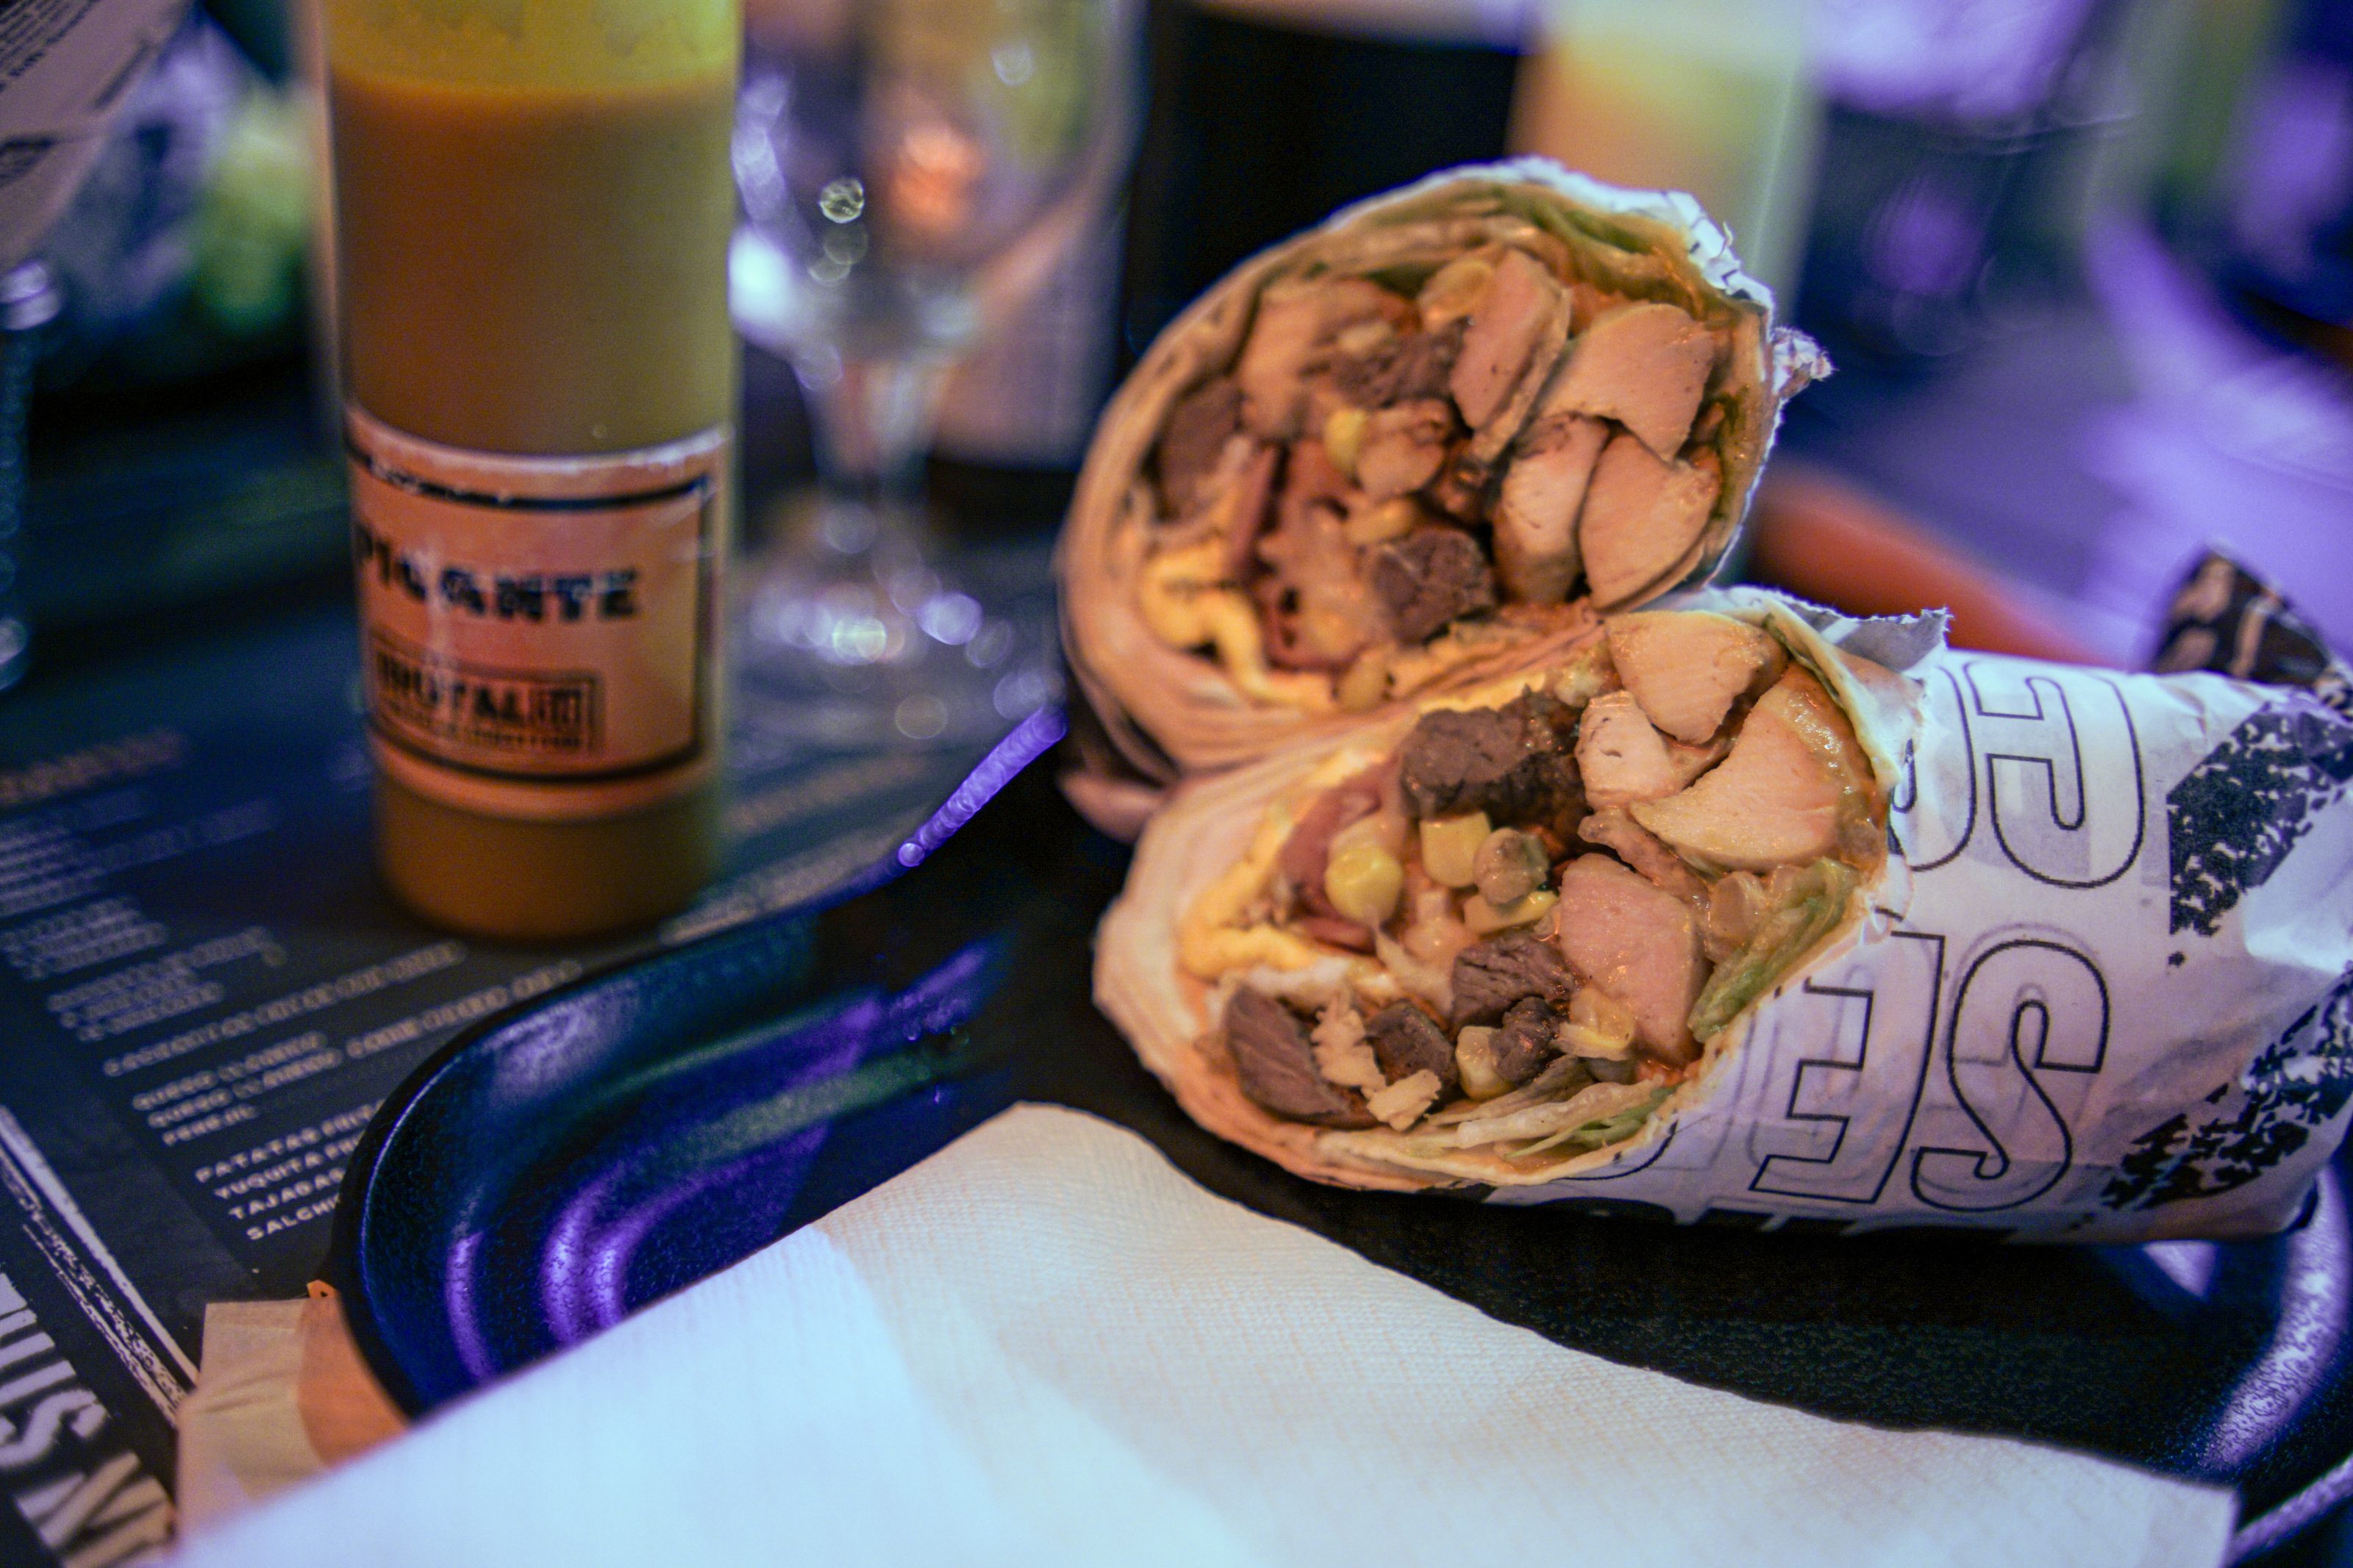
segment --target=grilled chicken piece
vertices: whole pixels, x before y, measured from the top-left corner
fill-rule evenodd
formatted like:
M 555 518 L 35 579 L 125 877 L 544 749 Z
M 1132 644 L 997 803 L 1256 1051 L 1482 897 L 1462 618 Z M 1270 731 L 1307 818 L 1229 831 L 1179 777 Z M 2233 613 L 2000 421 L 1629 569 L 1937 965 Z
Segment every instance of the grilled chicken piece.
M 1508 598 L 1524 603 L 1554 603 L 1565 600 L 1580 569 L 1576 524 L 1591 473 L 1608 436 L 1607 427 L 1597 420 L 1573 417 L 1538 424 L 1525 434 L 1503 480 L 1493 520 L 1494 551 L 1498 574 Z
M 1582 335 L 1603 315 L 1631 303 L 1622 295 L 1615 293 L 1588 280 L 1575 279 L 1570 286 L 1573 312 L 1573 330 Z
M 1301 442 L 1292 447 L 1277 506 L 1277 525 L 1256 542 L 1256 553 L 1272 572 L 1252 588 L 1264 609 L 1270 659 L 1287 668 L 1326 669 L 1343 668 L 1366 646 L 1385 637 L 1387 616 L 1360 567 L 1356 547 L 1347 538 L 1344 516 L 1356 493 L 1318 442 Z
M 1450 387 L 1465 421 L 1475 429 L 1487 424 L 1505 408 L 1553 315 L 1560 313 L 1565 326 L 1565 293 L 1538 260 L 1516 248 L 1504 247 L 1495 256 L 1493 279 L 1472 310 L 1461 347 L 1451 371 Z
M 1673 795 L 1685 784 L 1666 744 L 1630 692 L 1620 691 L 1596 698 L 1584 710 L 1579 728 L 1576 759 L 1588 803 L 1596 808 L 1621 807 Z
M 1704 743 L 1695 745 L 1670 739 L 1665 742 L 1666 752 L 1676 774 L 1678 789 L 1686 787 L 1702 774 L 1724 760 L 1730 751 L 1733 736 L 1725 732 Z
M 1870 768 L 1844 715 L 1811 674 L 1793 668 L 1762 696 L 1747 714 L 1725 761 L 1676 795 L 1631 806 L 1634 820 L 1689 858 L 1732 869 L 1767 870 L 1778 865 L 1833 855 L 1849 845 L 1849 826 L 1869 821 Z
M 1229 475 L 1223 465 L 1208 485 L 1217 492 L 1205 509 L 1227 541 L 1227 570 L 1232 582 L 1246 582 L 1251 574 L 1258 542 L 1272 512 L 1276 478 L 1283 450 L 1276 446 L 1252 444 L 1244 437 L 1229 444 L 1229 460 L 1239 456 L 1240 463 Z M 1237 449 L 1250 446 L 1246 456 Z
M 1707 975 L 1698 916 L 1693 907 L 1604 855 L 1592 854 L 1570 861 L 1561 871 L 1557 913 L 1559 947 L 1570 968 L 1581 978 L 1627 1007 L 1635 1017 L 1637 1041 L 1651 1054 L 1678 1066 L 1696 1055 L 1686 1019 Z
M 1446 459 L 1454 427 L 1452 413 L 1442 398 L 1407 402 L 1374 411 L 1366 419 L 1356 457 L 1356 476 L 1368 503 L 1376 503 L 1417 490 L 1434 479 Z
M 1611 658 L 1623 682 L 1657 728 L 1678 740 L 1697 744 L 1713 738 L 1736 698 L 1772 684 L 1786 665 L 1786 657 L 1772 636 L 1743 622 L 1711 612 L 1638 612 L 1611 618 L 1606 630 Z
M 1620 435 L 1604 447 L 1588 488 L 1578 530 L 1580 548 L 1591 598 L 1598 608 L 1608 608 L 1639 595 L 1683 562 L 1701 540 L 1720 491 L 1721 475 L 1710 453 L 1695 463 L 1662 462 L 1633 435 Z
M 1546 399 L 1546 409 L 1617 419 L 1660 459 L 1672 459 L 1689 437 L 1716 353 L 1715 339 L 1688 314 L 1668 303 L 1646 302 L 1624 305 L 1599 316 L 1574 342 L 1566 365 Z
M 1277 284 L 1261 297 L 1249 336 L 1232 374 L 1242 394 L 1242 418 L 1249 429 L 1267 439 L 1286 440 L 1296 436 L 1306 396 L 1305 376 L 1335 334 L 1356 323 L 1403 315 L 1410 310 L 1406 301 L 1366 279 L 1346 279 Z
M 1698 905 L 1707 905 L 1711 889 L 1663 842 L 1636 823 L 1625 808 L 1599 809 L 1580 822 L 1577 836 L 1586 841 L 1611 850 L 1645 879 L 1676 897 Z
M 1358 1095 L 1324 1079 L 1315 1064 L 1308 1025 L 1282 1002 L 1246 986 L 1236 991 L 1227 1004 L 1223 1016 L 1226 1038 L 1244 1095 L 1276 1115 L 1333 1127 L 1361 1128 L 1376 1125 Z

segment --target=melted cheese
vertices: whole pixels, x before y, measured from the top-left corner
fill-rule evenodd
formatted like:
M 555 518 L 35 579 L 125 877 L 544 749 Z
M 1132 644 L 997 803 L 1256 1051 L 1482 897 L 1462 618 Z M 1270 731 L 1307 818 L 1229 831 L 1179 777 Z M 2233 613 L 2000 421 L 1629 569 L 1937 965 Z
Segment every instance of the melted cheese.
M 1334 700 L 1330 679 L 1322 675 L 1272 671 L 1266 661 L 1257 614 L 1246 594 L 1224 581 L 1228 548 L 1222 534 L 1213 533 L 1197 542 L 1166 550 L 1149 557 L 1137 578 L 1137 599 L 1140 615 L 1154 635 L 1176 648 L 1211 647 L 1238 689 L 1257 700 L 1318 712 L 1331 710 Z
M 1379 752 L 1362 746 L 1344 747 L 1317 766 L 1282 802 L 1269 809 L 1244 857 L 1208 884 L 1181 920 L 1178 935 L 1180 961 L 1188 973 L 1207 982 L 1232 971 L 1261 965 L 1293 972 L 1330 959 L 1331 952 L 1304 936 L 1251 918 L 1250 910 L 1269 889 L 1276 859 L 1304 808 L 1327 787 L 1360 773 L 1380 758 Z M 1376 973 L 1378 966 L 1358 959 L 1353 966 Z

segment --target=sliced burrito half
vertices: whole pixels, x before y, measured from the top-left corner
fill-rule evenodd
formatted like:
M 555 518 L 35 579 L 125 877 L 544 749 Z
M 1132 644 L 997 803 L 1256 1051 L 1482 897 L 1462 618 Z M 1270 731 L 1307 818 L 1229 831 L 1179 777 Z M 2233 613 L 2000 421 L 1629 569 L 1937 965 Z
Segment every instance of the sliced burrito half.
M 1596 612 L 1637 605 L 1708 571 L 1730 546 L 1787 395 L 1822 365 L 1801 338 L 1772 329 L 1770 296 L 1739 272 L 1723 235 L 1687 197 L 1618 190 L 1532 161 L 1456 172 L 1357 207 L 1238 268 L 1164 332 L 1105 414 L 1090 453 L 1059 553 L 1071 662 L 1112 733 L 1144 771 L 1161 776 L 1249 761 L 1296 738 L 1552 655 L 1591 630 Z
M 1919 725 L 1913 683 L 1832 647 L 1778 601 L 1746 594 L 1718 610 L 1628 612 L 1558 658 L 1224 776 L 1183 786 L 1145 832 L 1126 888 L 1105 919 L 1098 943 L 1097 999 L 1197 1121 L 1303 1173 L 1351 1185 L 1531 1184 L 1577 1173 L 1644 1141 L 1709 1083 L 1754 1004 L 1859 934 L 1905 880 L 1890 875 L 1886 811 L 1900 757 Z

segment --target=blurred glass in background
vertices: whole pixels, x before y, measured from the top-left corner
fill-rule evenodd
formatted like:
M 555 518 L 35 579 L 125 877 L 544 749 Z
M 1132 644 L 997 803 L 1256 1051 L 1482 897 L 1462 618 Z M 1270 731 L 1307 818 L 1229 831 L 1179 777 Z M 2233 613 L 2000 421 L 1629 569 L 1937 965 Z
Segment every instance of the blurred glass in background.
M 1102 230 L 1128 158 L 1131 38 L 1124 0 L 759 0 L 752 6 L 733 162 L 744 215 L 731 259 L 731 292 L 740 330 L 794 366 L 814 428 L 818 488 L 748 565 L 746 647 L 772 710 L 798 703 L 802 728 L 834 744 L 963 743 L 1000 722 L 990 699 L 1001 678 L 967 656 L 988 634 L 989 609 L 958 580 L 927 520 L 922 464 L 933 443 L 943 377 L 957 362 L 991 339 L 1005 344 L 1008 367 L 1060 368 L 1071 343 L 1040 332 L 1032 307 Z M 1039 419 L 1052 416 L 1051 398 L 1023 399 L 1019 382 L 1004 394 Z

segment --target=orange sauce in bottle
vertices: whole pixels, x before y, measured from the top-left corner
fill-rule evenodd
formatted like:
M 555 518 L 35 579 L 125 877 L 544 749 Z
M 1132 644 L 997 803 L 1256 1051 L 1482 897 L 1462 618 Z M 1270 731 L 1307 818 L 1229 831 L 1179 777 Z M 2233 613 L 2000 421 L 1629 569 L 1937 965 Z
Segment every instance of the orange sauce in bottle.
M 735 205 L 728 160 L 741 24 L 732 0 L 325 0 L 343 363 L 380 865 L 396 895 L 436 922 L 497 938 L 558 939 L 625 927 L 680 908 L 710 876 L 721 854 L 719 574 L 726 548 L 735 348 L 726 312 L 725 254 Z

